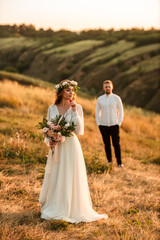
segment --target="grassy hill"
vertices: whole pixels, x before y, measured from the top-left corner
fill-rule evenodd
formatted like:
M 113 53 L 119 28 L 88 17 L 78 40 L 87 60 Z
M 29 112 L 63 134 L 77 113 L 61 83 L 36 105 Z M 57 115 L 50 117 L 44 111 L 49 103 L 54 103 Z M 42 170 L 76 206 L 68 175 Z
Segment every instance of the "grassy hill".
M 0 58 L 1 56 L 0 67 L 1 70 L 12 71 L 18 72 L 30 76 L 42 79 L 48 82 L 56 83 L 65 78 L 75 79 L 84 90 L 94 95 L 100 95 L 102 92 L 102 82 L 107 79 L 111 79 L 113 81 L 115 88 L 115 93 L 119 94 L 125 103 L 133 105 L 157 112 L 160 112 L 160 109 L 156 102 L 160 97 L 159 93 L 160 67 L 160 44 L 153 41 L 146 43 L 137 44 L 136 40 L 132 39 L 123 39 L 119 40 L 115 43 L 106 44 L 106 41 L 102 40 L 98 40 L 88 39 L 66 44 L 62 46 L 56 46 L 54 42 L 55 41 L 38 38 L 33 39 L 24 37 L 14 37 L 10 38 L 0 38 Z
M 159 148 L 160 140 L 159 136 L 160 126 L 160 115 L 134 107 L 125 106 L 125 115 L 121 130 L 121 141 L 123 161 L 125 168 L 121 169 L 117 168 L 115 158 L 112 168 L 108 168 L 101 136 L 95 122 L 94 116 L 96 100 L 95 98 L 89 99 L 82 97 L 82 92 L 75 100 L 82 105 L 84 111 L 85 125 L 85 135 L 79 137 L 83 152 L 87 168 L 89 186 L 94 209 L 100 213 L 107 213 L 109 217 L 108 220 L 102 220 L 90 223 L 69 224 L 62 221 L 45 221 L 40 219 L 40 207 L 38 200 L 44 173 L 46 158 L 46 154 L 48 154 L 48 148 L 43 141 L 43 136 L 40 130 L 36 126 L 46 112 L 49 105 L 54 102 L 54 93 L 52 84 L 46 86 L 45 82 L 15 74 L 11 81 L 8 80 L 6 74 L 5 79 L 0 81 L 0 235 L 2 240 L 20 240 L 24 239 L 28 240 L 75 239 L 111 240 L 116 239 L 129 240 L 158 240 L 159 214 L 159 203 L 158 199 L 159 183 Z

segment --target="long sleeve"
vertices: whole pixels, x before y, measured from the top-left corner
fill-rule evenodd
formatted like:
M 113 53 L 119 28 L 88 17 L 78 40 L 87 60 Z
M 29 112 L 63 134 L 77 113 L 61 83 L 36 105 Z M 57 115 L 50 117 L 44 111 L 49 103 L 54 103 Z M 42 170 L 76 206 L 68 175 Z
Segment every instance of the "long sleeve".
M 117 108 L 118 106 L 118 124 L 119 126 L 122 124 L 123 118 L 123 114 L 124 116 L 123 111 L 123 105 L 120 97 L 118 97 Z
M 75 133 L 78 135 L 83 135 L 84 133 L 84 122 L 83 111 L 81 105 L 77 104 L 77 110 L 72 112 L 72 120 L 76 125 Z
M 50 108 L 49 106 L 47 113 L 47 120 L 50 121 L 51 121 L 50 112 Z
M 50 108 L 49 106 L 47 113 L 47 120 L 50 121 L 51 120 L 50 117 Z M 47 145 L 47 146 L 51 146 L 49 144 L 49 139 L 46 137 L 45 136 L 44 141 Z
M 99 115 L 101 111 L 100 105 L 98 100 L 97 99 L 96 108 L 95 116 L 97 124 L 98 125 L 100 125 L 99 119 Z

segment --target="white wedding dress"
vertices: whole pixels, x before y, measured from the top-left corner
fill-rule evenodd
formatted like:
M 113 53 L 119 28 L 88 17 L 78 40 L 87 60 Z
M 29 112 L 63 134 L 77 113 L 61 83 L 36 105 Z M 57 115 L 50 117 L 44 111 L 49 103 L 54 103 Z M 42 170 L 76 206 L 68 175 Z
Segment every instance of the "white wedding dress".
M 39 201 L 41 204 L 41 218 L 48 220 L 52 219 L 57 220 L 64 220 L 71 223 L 88 222 L 95 221 L 104 218 L 108 218 L 107 214 L 99 214 L 92 209 L 92 204 L 89 191 L 87 179 L 86 169 L 84 160 L 83 155 L 79 141 L 76 135 L 77 134 L 83 135 L 84 129 L 83 111 L 81 105 L 77 104 L 77 110 L 74 112 L 71 107 L 68 110 L 64 115 L 68 123 L 69 122 L 74 121 L 76 125 L 76 134 L 74 134 L 70 137 L 66 137 L 65 142 L 57 144 L 53 156 L 51 149 L 49 152 L 46 166 L 44 179 L 39 199 Z M 59 114 L 58 109 L 56 105 L 51 105 L 48 110 L 47 119 L 50 120 L 55 118 Z M 48 139 L 45 139 L 46 143 Z

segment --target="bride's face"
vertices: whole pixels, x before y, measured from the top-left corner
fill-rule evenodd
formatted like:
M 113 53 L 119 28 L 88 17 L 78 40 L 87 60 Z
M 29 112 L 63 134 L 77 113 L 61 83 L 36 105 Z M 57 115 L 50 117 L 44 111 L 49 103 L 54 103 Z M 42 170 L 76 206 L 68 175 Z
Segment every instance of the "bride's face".
M 68 88 L 63 89 L 62 97 L 68 100 L 72 100 L 72 99 L 74 95 L 74 88 L 71 86 Z

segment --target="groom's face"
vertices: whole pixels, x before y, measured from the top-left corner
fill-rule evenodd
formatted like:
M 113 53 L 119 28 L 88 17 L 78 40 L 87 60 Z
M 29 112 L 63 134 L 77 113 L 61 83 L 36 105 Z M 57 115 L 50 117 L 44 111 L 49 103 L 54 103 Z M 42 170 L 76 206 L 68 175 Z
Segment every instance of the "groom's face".
M 103 89 L 107 95 L 112 93 L 112 91 L 113 87 L 111 83 L 106 83 L 103 85 Z

